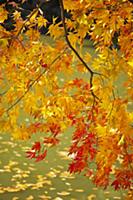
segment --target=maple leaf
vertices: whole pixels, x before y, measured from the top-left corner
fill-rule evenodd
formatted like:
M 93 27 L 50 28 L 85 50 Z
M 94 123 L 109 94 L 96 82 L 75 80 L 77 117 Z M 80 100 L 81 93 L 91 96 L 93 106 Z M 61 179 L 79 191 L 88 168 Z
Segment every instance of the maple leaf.
M 87 130 L 84 128 L 80 129 L 80 128 L 76 130 L 73 135 L 73 140 L 78 139 L 76 138 L 81 138 L 83 136 L 87 133 Z
M 42 67 L 43 68 L 47 68 L 47 63 L 46 65 L 45 63 L 41 65 Z
M 54 137 L 53 138 L 51 137 L 46 137 L 48 138 L 44 138 L 44 144 L 51 144 L 52 146 L 58 144 L 59 143 L 59 139 L 58 139 Z
M 59 133 L 60 133 L 61 130 L 59 125 L 54 123 L 53 123 L 49 125 L 49 129 L 53 134 L 55 136 Z
M 120 188 L 120 184 L 118 180 L 114 180 L 116 181 L 112 181 L 114 182 L 110 185 L 113 186 L 114 186 L 115 190 L 121 189 Z
M 86 171 L 85 176 L 89 177 L 93 175 L 93 170 L 91 169 L 87 169 L 87 173 Z
M 84 169 L 87 165 L 87 164 L 84 160 L 80 159 L 76 160 L 78 161 L 73 162 L 69 165 L 69 169 L 68 169 L 70 173 L 74 173 L 79 172 L 79 173 L 84 170 Z
M 77 78 L 73 80 L 73 84 L 78 87 L 81 87 L 83 83 L 83 81 L 84 80 L 80 79 Z
M 32 150 L 38 151 L 39 152 L 41 148 L 41 143 L 39 142 L 34 142 L 36 143 L 32 146 Z
M 36 155 L 36 160 L 34 161 L 38 162 L 44 160 L 44 158 L 45 158 L 47 154 L 47 150 L 43 150 L 45 151 L 43 153 L 38 155 L 37 157 Z
M 46 20 L 43 16 L 39 16 L 37 19 L 38 26 L 39 28 L 43 26 L 46 27 L 48 20 L 47 22 L 47 18 Z
M 70 126 L 74 129 L 72 136 L 72 141 L 68 151 L 72 161 L 68 168 L 71 173 L 84 172 L 87 176 L 91 176 L 91 172 L 88 167 L 93 161 L 96 165 L 94 177 L 94 183 L 98 186 L 107 187 L 110 180 L 115 190 L 122 188 L 131 190 L 133 174 L 132 173 L 132 148 L 133 144 L 132 133 L 132 121 L 133 119 L 131 111 L 133 95 L 132 87 L 133 73 L 133 61 L 132 57 L 133 53 L 132 16 L 132 7 L 130 1 L 106 1 L 60 0 L 61 16 L 53 19 L 52 23 L 47 22 L 39 5 L 35 5 L 33 10 L 24 20 L 18 10 L 22 10 L 21 5 L 7 1 L 12 7 L 17 8 L 13 13 L 12 19 L 15 29 L 7 32 L 5 20 L 9 17 L 4 3 L 0 7 L 0 70 L 0 117 L 0 126 L 1 132 L 10 132 L 15 139 L 29 139 L 35 132 L 37 137 L 38 132 L 45 134 L 43 144 L 39 141 L 35 142 L 31 150 L 27 151 L 27 157 L 36 160 L 36 162 L 43 160 L 46 156 L 47 152 L 44 148 L 48 148 L 58 144 L 60 140 L 56 137 L 61 133 L 64 140 L 64 131 Z M 48 36 L 41 36 L 40 27 L 49 25 L 48 30 Z M 124 96 L 121 92 L 121 86 L 126 81 L 124 88 Z M 20 120 L 21 113 L 27 118 Z M 86 41 L 86 34 L 89 34 L 90 39 Z M 67 12 L 71 16 L 66 20 Z M 113 172 L 115 176 L 109 176 Z
M 36 158 L 36 152 L 34 151 L 28 151 L 26 152 L 27 156 L 25 157 L 32 159 L 32 158 Z
M 1 4 L 0 9 L 0 23 L 2 23 L 6 20 L 8 16 L 8 13 Z

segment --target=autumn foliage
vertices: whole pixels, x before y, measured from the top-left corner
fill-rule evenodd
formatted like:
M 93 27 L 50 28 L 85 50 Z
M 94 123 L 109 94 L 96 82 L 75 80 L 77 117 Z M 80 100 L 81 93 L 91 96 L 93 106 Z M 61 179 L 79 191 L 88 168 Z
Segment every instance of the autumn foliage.
M 85 176 L 92 177 L 93 182 L 98 186 L 106 187 L 111 184 L 116 190 L 121 188 L 131 190 L 132 186 L 133 172 L 133 115 L 129 106 L 133 100 L 133 6 L 132 1 L 126 0 L 60 0 L 61 15 L 61 19 L 58 23 L 54 16 L 52 25 L 44 18 L 40 3 L 25 19 L 22 18 L 19 4 L 13 3 L 15 10 L 12 15 L 14 22 L 14 29 L 9 31 L 4 28 L 4 22 L 9 17 L 4 3 L 0 7 L 0 128 L 1 132 L 11 133 L 14 138 L 19 139 L 30 139 L 32 135 L 41 132 L 44 137 L 44 141 L 37 140 L 27 153 L 27 157 L 38 161 L 43 160 L 46 156 L 48 149 L 56 145 L 60 142 L 60 137 L 68 127 L 74 127 L 71 145 L 69 149 L 68 155 L 74 155 L 69 167 L 70 173 L 78 173 L 83 172 Z M 86 35 L 89 35 L 95 50 L 95 58 L 89 52 L 89 46 L 85 53 L 82 49 Z M 40 32 L 40 28 L 44 26 L 48 28 L 48 35 L 53 41 L 52 45 L 43 41 Z M 122 83 L 119 87 L 117 83 L 122 76 Z M 66 12 L 69 13 L 69 18 L 64 17 Z M 124 92 L 124 96 L 120 94 L 120 90 Z M 21 121 L 21 116 L 25 116 Z M 95 167 L 91 167 L 92 163 Z

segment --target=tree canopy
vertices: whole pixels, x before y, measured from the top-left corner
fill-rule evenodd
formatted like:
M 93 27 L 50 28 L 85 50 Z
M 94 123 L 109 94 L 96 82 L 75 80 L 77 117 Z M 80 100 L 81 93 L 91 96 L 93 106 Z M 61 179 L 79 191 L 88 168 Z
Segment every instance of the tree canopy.
M 41 132 L 44 136 L 44 140 L 40 142 L 39 138 L 27 153 L 27 157 L 39 162 L 46 157 L 48 149 L 56 145 L 60 142 L 60 136 L 67 127 L 74 127 L 71 145 L 68 154 L 74 156 L 68 168 L 71 173 L 83 172 L 88 177 L 93 177 L 93 182 L 98 186 L 106 187 L 111 184 L 115 189 L 132 189 L 133 168 L 133 113 L 130 108 L 133 98 L 133 6 L 132 1 L 126 0 L 59 0 L 61 13 L 60 12 L 61 20 L 54 16 L 51 23 L 46 19 L 41 7 L 41 1 L 37 1 L 36 7 L 23 19 L 22 14 L 23 4 L 26 0 L 21 1 L 7 1 L 7 3 L 13 7 L 12 17 L 14 24 L 14 29 L 8 31 L 4 25 L 9 15 L 9 9 L 6 9 L 5 3 L 0 4 L 0 131 L 10 133 L 15 139 L 30 139 L 32 135 Z M 95 50 L 94 58 L 89 51 L 89 44 L 86 52 L 82 51 L 85 39 L 88 34 Z M 40 32 L 40 27 L 48 27 L 47 33 L 53 42 L 52 45 L 43 41 Z M 117 81 L 122 77 L 121 86 L 118 86 Z M 25 116 L 25 120 L 20 120 L 22 114 Z M 91 167 L 91 163 L 95 164 L 94 170 Z M 65 18 L 66 14 L 68 14 L 69 18 Z M 46 2 L 43 1 L 44 7 Z M 123 94 L 119 91 L 122 90 Z

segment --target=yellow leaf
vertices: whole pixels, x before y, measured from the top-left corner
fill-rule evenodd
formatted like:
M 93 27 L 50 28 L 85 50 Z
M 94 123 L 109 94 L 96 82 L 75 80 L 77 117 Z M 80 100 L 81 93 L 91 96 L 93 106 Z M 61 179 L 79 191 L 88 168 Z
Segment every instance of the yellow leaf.
M 85 58 L 86 62 L 90 62 L 92 58 L 91 54 L 87 52 L 85 55 Z
M 96 199 L 96 195 L 94 194 L 92 194 L 88 196 L 87 200 L 92 200 Z
M 106 132 L 106 127 L 104 127 L 99 124 L 98 124 L 96 128 L 98 136 L 102 137 L 108 134 Z
M 16 10 L 13 15 L 15 20 L 19 19 L 21 17 L 21 13 Z
M 33 200 L 34 198 L 31 194 L 30 196 L 25 199 L 27 200 Z
M 70 194 L 69 192 L 64 191 L 56 193 L 61 196 L 66 196 Z
M 5 22 L 3 21 L 7 19 L 8 15 L 7 16 L 8 12 L 2 7 L 4 6 L 0 6 L 0 23 L 1 23 Z
M 124 145 L 124 135 L 122 135 L 118 143 L 118 146 L 122 145 L 123 143 Z
M 132 59 L 128 61 L 128 63 L 132 68 L 133 66 L 133 59 Z
M 46 20 L 43 16 L 39 16 L 37 19 L 38 25 L 38 27 L 42 27 L 42 26 L 46 27 L 47 23 L 47 18 Z
M 29 15 L 30 21 L 32 24 L 35 20 L 38 14 L 38 10 L 34 10 L 33 13 L 32 15 L 31 13 L 31 18 Z

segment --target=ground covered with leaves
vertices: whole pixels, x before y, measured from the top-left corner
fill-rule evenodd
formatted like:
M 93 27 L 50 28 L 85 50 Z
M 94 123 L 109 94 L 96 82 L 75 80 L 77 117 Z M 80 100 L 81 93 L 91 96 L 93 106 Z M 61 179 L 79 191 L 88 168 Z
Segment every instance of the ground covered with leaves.
M 33 136 L 32 140 L 28 141 L 15 141 L 7 135 L 0 135 L 0 142 L 1 144 L 0 149 L 0 200 L 33 200 L 31 199 L 40 200 L 45 200 L 49 199 L 56 200 L 124 200 L 126 191 L 115 191 L 111 188 L 104 190 L 97 188 L 92 184 L 90 180 L 83 176 L 83 174 L 79 175 L 69 174 L 67 170 L 71 159 L 67 154 L 72 129 L 68 129 L 63 136 L 65 138 L 61 144 L 57 147 L 52 148 L 49 152 L 49 156 L 43 161 L 38 163 L 27 159 L 25 153 L 27 149 L 31 146 L 32 141 L 35 141 L 36 135 Z M 41 133 L 40 136 L 41 139 Z

